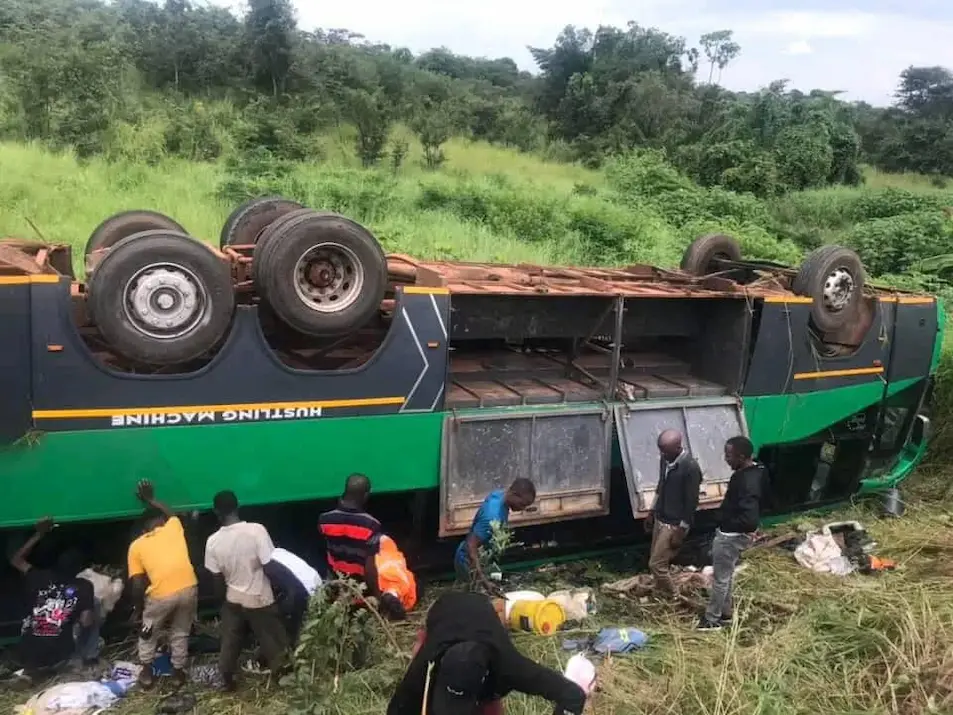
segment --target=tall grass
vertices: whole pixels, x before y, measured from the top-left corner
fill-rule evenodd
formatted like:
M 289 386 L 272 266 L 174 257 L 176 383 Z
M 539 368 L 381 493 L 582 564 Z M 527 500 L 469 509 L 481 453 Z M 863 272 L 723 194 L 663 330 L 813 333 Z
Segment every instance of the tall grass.
M 437 174 L 419 168 L 420 146 L 415 146 L 399 170 L 362 171 L 352 156 L 347 131 L 321 138 L 323 162 L 291 165 L 273 173 L 219 163 L 197 163 L 161 157 L 151 162 L 93 160 L 82 164 L 69 154 L 53 154 L 36 146 L 0 144 L 0 235 L 33 236 L 29 218 L 49 240 L 70 243 L 80 252 L 91 230 L 111 213 L 142 207 L 168 213 L 199 238 L 215 242 L 227 214 L 244 195 L 277 191 L 312 206 L 340 211 L 366 223 L 390 250 L 431 258 L 548 263 L 615 263 L 641 261 L 672 265 L 693 236 L 712 229 L 736 233 L 750 255 L 794 261 L 809 247 L 836 240 L 854 240 L 861 250 L 875 251 L 893 228 L 928 226 L 953 200 L 953 193 L 917 179 L 872 175 L 866 189 L 821 189 L 766 202 L 691 185 L 650 157 L 630 158 L 601 173 L 456 139 L 448 145 L 448 168 Z M 803 572 L 784 551 L 754 553 L 739 580 L 739 626 L 729 632 L 701 635 L 692 630 L 692 613 L 635 601 L 607 600 L 589 630 L 601 625 L 633 625 L 652 633 L 652 645 L 644 652 L 608 660 L 600 666 L 601 685 L 591 710 L 599 715 L 657 714 L 712 715 L 813 715 L 817 713 L 894 713 L 901 715 L 953 711 L 953 535 L 944 470 L 924 473 L 905 520 L 883 521 L 861 506 L 842 515 L 863 520 L 902 570 L 878 577 L 827 578 Z M 399 672 L 398 663 L 381 661 L 369 669 L 345 675 L 326 713 L 382 714 Z M 204 695 L 200 710 L 210 713 L 287 713 L 290 706 L 282 689 L 252 688 L 236 700 Z M 945 418 L 953 413 L 953 350 L 946 349 L 934 417 L 938 430 L 937 453 L 945 460 L 953 441 Z M 520 636 L 517 644 L 533 657 L 557 668 L 566 662 L 558 640 Z M 515 695 L 506 702 L 510 715 L 547 715 L 552 710 L 540 701 Z M 138 715 L 155 710 L 150 697 L 136 694 L 114 709 L 117 715 Z M 938 234 L 916 250 L 949 253 L 942 222 Z M 417 623 L 397 626 L 397 637 L 409 650 Z M 874 246 L 864 240 L 866 228 L 880 230 Z M 882 262 L 894 255 L 888 252 L 866 255 Z

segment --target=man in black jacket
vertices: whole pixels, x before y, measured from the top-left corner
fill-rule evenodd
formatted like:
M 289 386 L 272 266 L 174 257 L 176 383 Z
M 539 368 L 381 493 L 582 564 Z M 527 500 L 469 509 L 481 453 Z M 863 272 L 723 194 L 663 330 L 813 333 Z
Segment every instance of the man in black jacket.
M 652 531 L 652 541 L 649 568 L 653 576 L 655 588 L 660 595 L 669 596 L 675 595 L 670 572 L 670 564 L 684 541 L 692 522 L 698 503 L 702 473 L 697 463 L 683 448 L 681 434 L 674 430 L 666 430 L 658 437 L 658 448 L 661 456 L 660 475 L 654 504 L 645 524 L 646 529 Z
M 427 715 L 475 715 L 479 713 L 503 713 L 501 699 L 513 691 L 542 697 L 555 704 L 554 715 L 580 715 L 583 711 L 587 697 L 581 688 L 555 671 L 540 665 L 520 654 L 513 644 L 490 600 L 482 594 L 454 592 L 441 596 L 428 611 L 422 642 L 389 704 L 386 715 L 420 715 L 425 694 L 429 693 Z
M 713 574 L 713 584 L 710 599 L 706 611 L 699 624 L 699 630 L 716 630 L 729 623 L 732 617 L 732 589 L 734 572 L 743 551 L 750 547 L 760 523 L 761 509 L 767 487 L 767 473 L 765 467 L 753 460 L 753 446 L 750 440 L 741 435 L 727 440 L 724 451 L 726 463 L 734 470 L 721 506 L 720 522 L 712 544 Z

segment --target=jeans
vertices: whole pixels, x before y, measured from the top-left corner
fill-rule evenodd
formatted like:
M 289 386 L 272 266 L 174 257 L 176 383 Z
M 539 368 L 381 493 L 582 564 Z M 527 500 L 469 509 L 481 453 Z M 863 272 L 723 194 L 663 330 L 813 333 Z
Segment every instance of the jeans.
M 101 602 L 97 598 L 94 603 L 93 616 L 93 621 L 91 625 L 85 628 L 77 623 L 74 629 L 74 639 L 75 655 L 83 662 L 97 661 L 101 651 L 100 632 L 105 616 Z
M 710 622 L 717 622 L 724 618 L 732 617 L 733 604 L 732 593 L 734 572 L 742 553 L 752 545 L 752 537 L 748 534 L 737 534 L 727 535 L 718 530 L 712 543 L 713 583 L 710 598 L 704 617 Z

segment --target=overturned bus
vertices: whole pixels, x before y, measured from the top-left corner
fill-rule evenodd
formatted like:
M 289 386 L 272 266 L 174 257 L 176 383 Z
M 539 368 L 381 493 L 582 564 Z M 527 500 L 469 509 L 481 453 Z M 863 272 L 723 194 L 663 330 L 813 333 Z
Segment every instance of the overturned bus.
M 412 524 L 423 541 L 464 533 L 486 492 L 519 476 L 530 476 L 539 488 L 535 509 L 513 517 L 514 525 L 585 521 L 584 540 L 596 541 L 613 499 L 628 525 L 647 514 L 658 479 L 657 435 L 665 428 L 678 429 L 704 472 L 700 509 L 718 506 L 730 475 L 721 453 L 726 438 L 746 433 L 770 470 L 775 508 L 790 511 L 897 484 L 922 459 L 927 439 L 926 409 L 942 341 L 942 309 L 935 297 L 870 287 L 857 254 L 836 246 L 819 247 L 797 268 L 743 259 L 736 241 L 720 234 L 701 237 L 688 247 L 679 271 L 640 265 L 611 269 L 425 261 L 384 253 L 372 235 L 352 220 L 267 197 L 240 206 L 225 225 L 218 250 L 192 238 L 173 219 L 149 211 L 126 212 L 103 222 L 87 244 L 85 284 L 74 277 L 69 247 L 14 240 L 0 242 L 0 529 L 17 531 L 50 514 L 60 523 L 117 523 L 139 514 L 135 482 L 151 478 L 161 498 L 180 510 L 207 509 L 215 492 L 231 488 L 245 506 L 290 505 L 334 498 L 350 472 L 367 473 L 380 505 L 392 494 L 389 529 Z M 102 539 L 118 551 L 128 540 Z

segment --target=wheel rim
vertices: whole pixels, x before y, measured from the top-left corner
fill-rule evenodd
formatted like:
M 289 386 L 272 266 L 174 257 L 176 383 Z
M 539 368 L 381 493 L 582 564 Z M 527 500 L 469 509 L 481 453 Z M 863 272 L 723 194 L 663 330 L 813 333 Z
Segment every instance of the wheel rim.
M 146 336 L 159 340 L 172 340 L 187 334 L 197 326 L 206 314 L 209 304 L 208 295 L 204 285 L 192 271 L 178 264 L 166 263 L 157 263 L 146 266 L 135 273 L 126 284 L 123 293 L 123 307 L 127 318 L 137 331 Z
M 850 303 L 854 293 L 855 286 L 853 277 L 849 271 L 841 266 L 830 272 L 825 281 L 823 293 L 824 307 L 831 312 L 840 312 Z
M 363 264 L 351 249 L 336 243 L 323 243 L 311 247 L 301 255 L 295 265 L 294 274 L 294 284 L 297 297 L 311 310 L 321 313 L 332 313 L 340 311 L 352 305 L 361 294 L 365 277 Z

